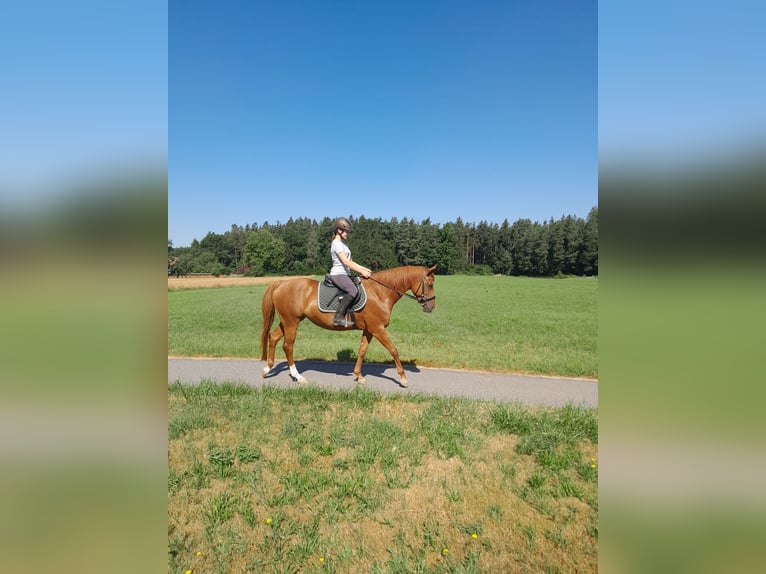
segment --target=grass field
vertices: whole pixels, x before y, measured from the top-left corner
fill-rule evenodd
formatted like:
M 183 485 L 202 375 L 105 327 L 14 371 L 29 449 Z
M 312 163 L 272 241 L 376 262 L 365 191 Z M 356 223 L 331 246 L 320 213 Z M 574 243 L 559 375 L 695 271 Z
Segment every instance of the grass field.
M 413 300 L 402 299 L 394 306 L 389 332 L 399 351 L 402 361 L 424 366 L 597 378 L 597 278 L 538 279 L 510 277 L 438 276 L 436 281 L 437 309 L 432 315 L 425 314 Z M 175 356 L 260 357 L 261 300 L 267 285 L 257 284 L 211 289 L 194 289 L 194 279 L 180 287 L 180 281 L 172 277 L 167 283 L 181 288 L 168 291 L 168 353 Z M 326 331 L 304 321 L 299 328 L 295 349 L 296 359 L 351 360 L 356 358 L 360 336 L 359 331 L 337 333 Z M 378 343 L 373 341 L 365 358 L 366 362 L 392 363 L 391 355 Z M 280 345 L 277 350 L 277 360 L 284 359 Z M 232 284 L 221 278 L 215 285 Z
M 172 574 L 253 572 L 280 573 L 465 574 L 511 572 L 596 572 L 598 552 L 598 425 L 597 410 L 571 406 L 557 409 L 535 409 L 516 405 L 419 395 L 384 395 L 359 387 L 336 393 L 310 385 L 284 389 L 205 383 L 195 386 L 171 385 L 168 392 L 168 569 Z M 389 331 L 404 361 L 427 366 L 588 377 L 597 377 L 596 280 L 439 276 L 436 282 L 437 310 L 428 316 L 415 302 L 403 298 L 394 308 Z M 261 302 L 268 281 L 222 278 L 180 280 L 168 279 L 168 353 L 176 356 L 260 357 Z M 296 359 L 353 360 L 357 354 L 360 332 L 333 333 L 303 322 L 296 343 Z M 393 362 L 379 343 L 371 344 L 365 362 Z
M 335 393 L 311 385 L 287 389 L 204 383 L 195 387 L 172 385 L 169 390 L 168 515 L 169 572 L 226 574 L 235 572 L 292 573 L 419 573 L 596 572 L 597 568 L 597 455 L 598 433 L 596 411 L 583 408 L 540 409 L 451 398 L 396 395 L 386 396 L 361 388 Z

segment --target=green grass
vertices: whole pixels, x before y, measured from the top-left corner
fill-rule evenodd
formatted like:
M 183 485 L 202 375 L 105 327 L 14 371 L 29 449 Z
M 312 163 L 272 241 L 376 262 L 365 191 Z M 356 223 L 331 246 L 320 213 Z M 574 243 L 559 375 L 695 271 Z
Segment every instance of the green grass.
M 438 276 L 436 281 L 437 309 L 433 314 L 425 314 L 413 300 L 402 299 L 395 305 L 388 330 L 404 362 L 425 366 L 597 378 L 597 278 L 539 279 L 508 277 Z M 168 354 L 178 356 L 194 356 L 260 358 L 261 306 L 265 286 L 168 291 Z M 295 349 L 296 359 L 355 360 L 359 346 L 360 332 L 331 333 L 304 321 L 299 328 Z M 391 357 L 379 343 L 373 341 L 365 358 L 366 362 L 392 363 Z M 280 345 L 277 349 L 277 359 L 285 358 Z
M 205 383 L 194 386 L 170 385 L 168 392 L 168 572 L 242 572 L 429 573 L 597 571 L 597 411 L 573 406 L 556 409 L 534 409 L 515 405 L 418 395 L 384 395 L 359 387 L 346 391 L 329 391 L 310 385 L 288 389 Z

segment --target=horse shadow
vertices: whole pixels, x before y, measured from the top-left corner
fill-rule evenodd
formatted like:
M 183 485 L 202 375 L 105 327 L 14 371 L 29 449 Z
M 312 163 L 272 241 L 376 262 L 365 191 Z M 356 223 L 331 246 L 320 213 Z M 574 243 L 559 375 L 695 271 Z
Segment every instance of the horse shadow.
M 325 375 L 346 376 L 353 376 L 353 370 L 356 360 L 356 353 L 350 349 L 345 349 L 337 352 L 337 361 L 330 361 L 318 359 L 295 360 L 296 367 L 305 377 L 307 372 L 313 371 Z M 363 376 L 368 377 L 374 377 L 380 379 L 386 379 L 401 387 L 394 363 L 378 363 L 365 361 L 362 368 Z M 276 364 L 269 375 L 269 378 L 290 371 L 287 362 L 283 360 Z M 420 371 L 414 361 L 402 361 L 402 365 L 406 373 L 419 373 Z M 392 371 L 393 376 L 385 372 Z

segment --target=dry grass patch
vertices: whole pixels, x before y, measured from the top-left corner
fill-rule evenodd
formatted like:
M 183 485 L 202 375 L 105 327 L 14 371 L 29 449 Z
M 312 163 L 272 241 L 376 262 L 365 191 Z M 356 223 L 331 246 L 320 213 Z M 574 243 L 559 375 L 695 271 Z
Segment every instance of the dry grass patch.
M 505 430 L 508 415 L 497 416 L 498 405 L 453 399 L 377 395 L 367 390 L 334 393 L 310 387 L 295 389 L 245 389 L 231 385 L 201 385 L 195 388 L 172 387 L 169 399 L 169 420 L 178 430 L 169 440 L 169 571 L 251 572 L 506 572 L 510 571 L 595 572 L 598 560 L 594 476 L 578 474 L 596 447 L 592 441 L 580 438 L 570 412 L 545 421 L 577 435 L 573 443 L 580 460 L 565 467 L 558 461 L 554 471 L 540 463 L 539 455 L 519 453 L 530 437 Z M 538 415 L 519 410 L 514 416 L 528 416 L 529 425 L 539 420 Z
M 283 278 L 281 277 L 255 277 L 221 276 L 217 277 L 210 275 L 202 276 L 186 276 L 180 277 L 168 276 L 168 290 L 198 289 L 241 286 L 256 285 L 267 285 Z

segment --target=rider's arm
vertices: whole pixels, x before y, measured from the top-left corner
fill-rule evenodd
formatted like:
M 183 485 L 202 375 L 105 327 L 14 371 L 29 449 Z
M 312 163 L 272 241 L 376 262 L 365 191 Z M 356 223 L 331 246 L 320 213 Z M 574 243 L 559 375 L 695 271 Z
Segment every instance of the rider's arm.
M 360 273 L 363 277 L 368 278 L 372 273 L 370 269 L 354 262 L 346 257 L 345 253 L 339 251 L 338 257 L 342 263 L 351 269 Z

